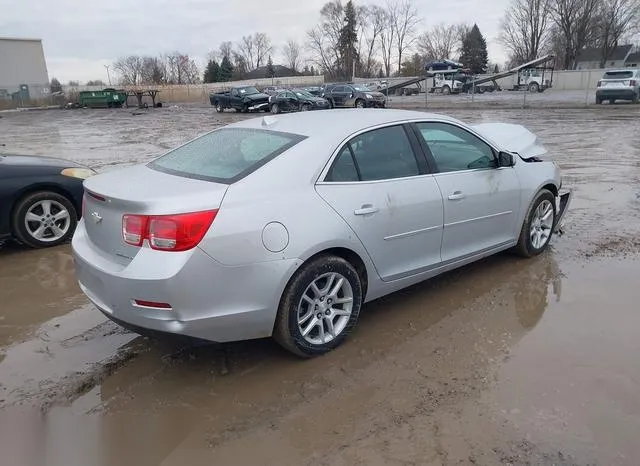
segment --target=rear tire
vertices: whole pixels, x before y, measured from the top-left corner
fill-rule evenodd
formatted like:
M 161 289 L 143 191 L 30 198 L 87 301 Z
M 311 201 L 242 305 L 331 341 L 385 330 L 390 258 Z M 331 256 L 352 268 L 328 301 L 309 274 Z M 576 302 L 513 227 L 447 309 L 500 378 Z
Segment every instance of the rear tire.
M 540 88 L 538 84 L 534 82 L 529 85 L 529 91 L 532 93 L 538 93 Z
M 355 108 L 366 108 L 366 104 L 364 100 L 361 99 L 357 99 L 355 103 Z
M 601 105 L 603 103 L 603 99 L 599 97 L 596 97 L 596 103 L 597 105 Z
M 447 95 L 449 95 L 451 93 L 451 89 L 448 85 L 444 85 L 442 89 L 442 94 Z
M 223 106 L 219 102 L 215 104 L 215 109 L 217 113 L 222 113 L 224 110 Z
M 12 230 L 18 241 L 32 248 L 43 248 L 56 246 L 69 240 L 74 233 L 78 220 L 76 211 L 71 201 L 63 195 L 49 191 L 39 191 L 27 195 L 18 201 L 14 208 L 12 218 Z
M 529 258 L 541 254 L 547 248 L 553 234 L 556 216 L 556 205 L 554 196 L 548 189 L 541 189 L 534 198 L 525 217 L 516 250 L 521 256 Z
M 640 100 L 640 92 L 639 94 L 635 94 L 633 98 L 632 99 L 632 103 L 634 104 L 638 104 Z
M 287 350 L 300 357 L 309 358 L 326 353 L 337 347 L 346 339 L 357 323 L 362 303 L 362 281 L 355 268 L 347 261 L 337 256 L 326 255 L 318 257 L 303 265 L 295 274 L 287 286 L 282 296 L 276 319 L 273 336 L 276 341 Z M 339 287 L 338 291 L 331 293 Z
M 280 113 L 280 109 L 278 104 L 277 103 L 273 103 L 275 104 L 272 104 L 270 110 L 272 114 L 278 114 Z

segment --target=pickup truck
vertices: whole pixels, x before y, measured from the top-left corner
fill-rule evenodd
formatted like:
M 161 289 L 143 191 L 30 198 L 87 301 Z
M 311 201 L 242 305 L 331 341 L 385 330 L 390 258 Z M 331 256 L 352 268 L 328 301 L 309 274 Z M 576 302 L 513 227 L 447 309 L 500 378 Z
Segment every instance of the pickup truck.
M 232 108 L 239 112 L 264 111 L 269 111 L 269 95 L 259 92 L 254 86 L 244 86 L 240 87 L 233 87 L 230 91 L 214 93 L 210 94 L 209 98 L 212 106 L 214 106 L 217 112 L 222 112 L 227 108 Z

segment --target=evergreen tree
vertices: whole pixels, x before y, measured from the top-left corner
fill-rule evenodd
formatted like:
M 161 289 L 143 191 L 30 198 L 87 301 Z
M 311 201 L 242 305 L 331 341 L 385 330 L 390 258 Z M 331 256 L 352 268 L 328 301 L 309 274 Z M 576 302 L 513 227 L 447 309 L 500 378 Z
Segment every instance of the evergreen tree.
M 269 78 L 273 78 L 275 75 L 275 70 L 273 64 L 271 55 L 269 55 L 267 64 L 266 69 L 266 77 Z
M 50 85 L 50 91 L 53 93 L 62 91 L 62 86 L 60 82 L 57 78 L 53 77 L 51 80 Z
M 476 23 L 463 39 L 460 61 L 475 74 L 480 74 L 486 71 L 488 60 L 487 44 Z
M 228 56 L 226 54 L 223 58 L 219 68 L 218 78 L 218 82 L 227 82 L 231 80 L 233 73 L 233 66 Z
M 357 45 L 358 41 L 357 34 L 357 26 L 356 11 L 353 2 L 349 0 L 345 6 L 344 15 L 344 24 L 341 31 L 338 46 L 340 57 L 340 66 L 342 74 L 349 79 L 352 75 L 354 65 L 358 60 Z
M 206 67 L 204 74 L 203 83 L 211 83 L 218 82 L 220 71 L 220 67 L 216 60 L 209 60 Z

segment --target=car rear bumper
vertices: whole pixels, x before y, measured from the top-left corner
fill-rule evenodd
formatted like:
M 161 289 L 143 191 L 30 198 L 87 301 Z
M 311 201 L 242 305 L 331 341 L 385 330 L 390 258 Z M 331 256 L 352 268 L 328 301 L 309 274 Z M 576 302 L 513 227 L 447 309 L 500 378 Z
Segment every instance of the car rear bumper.
M 633 88 L 613 88 L 611 89 L 598 89 L 596 92 L 596 96 L 602 98 L 615 98 L 623 100 L 630 100 L 637 96 L 638 92 Z
M 143 329 L 156 333 L 171 333 L 216 342 L 237 341 L 271 336 L 282 290 L 298 263 L 294 260 L 284 260 L 231 267 L 220 264 L 198 248 L 183 252 L 159 252 L 143 246 L 128 265 L 124 266 L 113 263 L 90 240 L 81 221 L 73 238 L 72 245 L 77 277 L 81 290 L 101 312 L 114 321 L 130 329 Z M 134 300 L 170 304 L 170 309 L 135 304 Z

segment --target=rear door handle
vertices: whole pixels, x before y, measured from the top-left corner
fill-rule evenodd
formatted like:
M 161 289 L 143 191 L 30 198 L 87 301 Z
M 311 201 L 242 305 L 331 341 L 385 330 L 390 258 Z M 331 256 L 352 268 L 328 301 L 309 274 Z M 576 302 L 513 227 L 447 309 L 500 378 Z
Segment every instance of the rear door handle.
M 462 191 L 455 191 L 447 197 L 450 200 L 460 200 L 465 198 L 466 197 Z
M 379 211 L 379 209 L 375 207 L 370 204 L 365 204 L 360 208 L 355 210 L 354 213 L 356 215 L 360 215 L 358 216 L 373 214 Z

